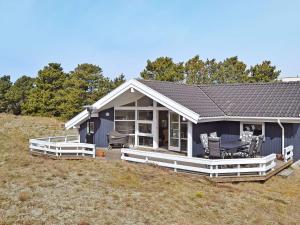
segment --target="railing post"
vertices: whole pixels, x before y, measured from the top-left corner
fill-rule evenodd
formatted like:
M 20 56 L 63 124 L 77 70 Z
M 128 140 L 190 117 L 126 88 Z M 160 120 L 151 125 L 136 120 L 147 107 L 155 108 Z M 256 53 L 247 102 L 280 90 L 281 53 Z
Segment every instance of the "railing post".
M 265 172 L 266 167 L 266 163 L 264 163 L 262 167 L 263 169 L 262 175 L 266 175 L 266 170 Z
M 262 173 L 261 168 L 262 168 L 262 164 L 260 162 L 259 167 L 260 169 L 259 174 L 261 177 Z
M 145 160 L 145 162 L 148 163 L 148 157 L 146 155 Z
M 212 170 L 213 170 L 213 166 L 211 165 L 209 166 L 210 170 L 210 177 L 214 176 L 213 175 Z
M 240 176 L 240 164 L 238 164 L 237 167 L 238 171 L 237 176 Z
M 177 161 L 174 161 L 174 172 L 177 172 Z
M 94 145 L 93 147 L 93 158 L 95 158 L 95 153 L 96 149 Z

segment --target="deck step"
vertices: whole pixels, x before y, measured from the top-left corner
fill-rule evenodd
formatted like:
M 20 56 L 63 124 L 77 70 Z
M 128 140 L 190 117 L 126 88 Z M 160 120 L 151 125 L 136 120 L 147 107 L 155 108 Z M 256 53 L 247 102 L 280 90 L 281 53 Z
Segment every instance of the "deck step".
M 278 176 L 284 177 L 285 178 L 291 176 L 294 172 L 294 170 L 290 168 L 289 168 L 282 170 L 279 174 L 278 172 Z
M 290 166 L 294 169 L 300 169 L 300 160 L 299 160 L 295 162 Z

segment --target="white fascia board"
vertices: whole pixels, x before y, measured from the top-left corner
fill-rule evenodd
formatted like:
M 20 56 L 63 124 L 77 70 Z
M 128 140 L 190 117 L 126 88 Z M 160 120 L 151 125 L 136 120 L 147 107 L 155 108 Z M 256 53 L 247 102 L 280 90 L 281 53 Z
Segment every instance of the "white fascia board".
M 118 87 L 109 93 L 93 104 L 93 106 L 96 110 L 100 110 L 104 106 L 117 97 L 122 94 L 129 89 L 132 88 L 151 98 L 175 112 L 181 115 L 194 123 L 197 123 L 200 115 L 194 112 L 174 101 L 170 99 L 156 91 L 141 83 L 134 79 L 131 79 Z M 70 120 L 65 124 L 66 129 L 69 129 L 79 124 L 83 121 L 87 119 L 89 113 L 85 110 Z
M 282 117 L 249 117 L 231 116 L 222 116 L 220 117 L 208 117 L 200 118 L 198 122 L 201 123 L 207 122 L 222 121 L 235 121 L 250 122 L 248 121 L 255 122 L 276 122 L 276 124 L 279 118 L 281 122 L 286 123 L 300 123 L 300 118 Z
M 110 92 L 102 98 L 96 102 L 91 106 L 97 110 L 98 110 L 104 105 L 111 101 L 118 96 L 123 93 L 130 88 L 130 84 L 131 84 L 133 80 L 129 80 Z M 69 129 L 79 124 L 87 119 L 89 115 L 86 109 L 73 118 L 67 122 L 65 124 L 65 128 L 68 129 Z
M 300 118 L 284 117 L 240 117 L 232 116 L 228 116 L 227 115 L 226 120 L 235 121 L 251 121 L 256 122 L 254 121 L 263 122 L 276 122 L 277 124 L 278 118 L 281 122 L 288 123 L 300 123 Z
M 225 116 L 220 116 L 216 117 L 207 117 L 199 118 L 198 123 L 213 122 L 218 121 L 222 121 L 226 120 L 227 117 Z
M 69 129 L 77 125 L 78 123 L 78 121 L 82 121 L 86 119 L 86 117 L 87 119 L 89 114 L 87 110 L 85 110 L 83 111 L 77 115 L 67 122 L 65 124 L 65 128 L 68 129 Z

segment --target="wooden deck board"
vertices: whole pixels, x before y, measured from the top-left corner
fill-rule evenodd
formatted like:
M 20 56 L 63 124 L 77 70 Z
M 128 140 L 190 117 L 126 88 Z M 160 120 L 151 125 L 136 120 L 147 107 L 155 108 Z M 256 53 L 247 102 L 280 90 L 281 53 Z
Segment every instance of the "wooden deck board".
M 265 181 L 267 180 L 281 171 L 286 168 L 290 166 L 293 162 L 292 160 L 290 161 L 285 163 L 281 161 L 276 161 L 277 164 L 274 170 L 268 173 L 264 176 L 260 176 L 256 175 L 257 176 L 250 175 L 232 176 L 228 176 L 210 177 L 206 177 L 208 180 L 217 183 L 236 182 L 244 182 L 261 181 Z

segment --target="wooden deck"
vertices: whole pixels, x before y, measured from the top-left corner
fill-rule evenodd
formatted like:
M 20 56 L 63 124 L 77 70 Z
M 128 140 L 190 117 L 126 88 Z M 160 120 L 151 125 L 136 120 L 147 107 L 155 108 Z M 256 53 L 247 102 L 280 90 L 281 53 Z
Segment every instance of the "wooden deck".
M 276 166 L 273 171 L 272 171 L 268 173 L 264 176 L 259 176 L 247 175 L 237 176 L 211 177 L 206 176 L 205 178 L 210 181 L 217 183 L 236 182 L 258 182 L 258 181 L 262 182 L 266 181 L 273 176 L 277 174 L 286 168 L 290 166 L 293 162 L 292 160 L 289 161 L 285 163 L 285 162 L 278 160 L 276 160 Z

